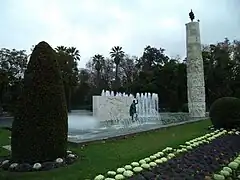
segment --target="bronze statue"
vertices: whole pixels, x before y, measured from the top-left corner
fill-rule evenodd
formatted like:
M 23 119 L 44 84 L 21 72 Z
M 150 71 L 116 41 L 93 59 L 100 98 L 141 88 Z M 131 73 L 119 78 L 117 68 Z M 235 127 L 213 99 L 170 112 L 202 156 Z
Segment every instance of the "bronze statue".
M 138 103 L 138 99 L 136 102 L 134 99 L 130 107 L 129 112 L 133 123 L 134 119 L 134 115 L 138 115 L 136 113 L 136 106 Z
M 192 12 L 192 8 L 190 14 L 189 12 L 189 16 L 191 20 L 192 21 L 193 21 L 195 17 L 194 13 Z

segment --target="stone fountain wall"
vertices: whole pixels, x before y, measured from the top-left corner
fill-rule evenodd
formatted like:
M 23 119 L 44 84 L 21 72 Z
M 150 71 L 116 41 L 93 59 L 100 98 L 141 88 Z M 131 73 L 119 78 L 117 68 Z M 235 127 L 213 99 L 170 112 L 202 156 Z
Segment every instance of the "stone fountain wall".
M 131 96 L 126 97 L 122 96 L 93 96 L 93 116 L 100 120 L 101 121 L 117 121 L 121 120 L 128 119 L 130 118 L 129 113 L 129 108 L 131 104 L 134 99 L 134 97 L 129 97 Z
M 117 122 L 121 120 L 130 120 L 129 109 L 131 104 L 135 99 L 138 102 L 136 106 L 137 116 L 138 116 L 137 121 L 140 122 L 151 120 L 158 120 L 159 118 L 158 107 L 158 95 L 154 93 L 137 93 L 135 98 L 132 94 L 118 93 L 119 92 L 114 93 L 113 91 L 107 91 L 103 90 L 101 94 L 101 96 L 93 96 L 93 116 L 100 120 L 101 121 L 115 121 Z

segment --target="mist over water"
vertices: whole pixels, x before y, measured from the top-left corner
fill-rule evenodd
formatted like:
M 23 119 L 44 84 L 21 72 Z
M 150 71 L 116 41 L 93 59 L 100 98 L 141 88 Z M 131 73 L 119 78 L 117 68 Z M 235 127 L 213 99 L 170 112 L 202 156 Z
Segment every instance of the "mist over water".
M 90 129 L 96 128 L 100 126 L 100 122 L 96 118 L 89 114 L 83 113 L 84 114 L 76 113 L 71 113 L 69 114 L 68 115 L 68 128 L 71 129 L 77 129 L 81 130 Z
M 140 118 L 138 121 L 134 122 L 133 123 L 130 117 L 128 118 L 130 119 L 124 119 L 115 121 L 115 124 L 113 124 L 110 126 L 106 127 L 101 124 L 100 120 L 93 116 L 92 113 L 92 112 L 84 110 L 75 110 L 68 114 L 68 129 L 71 131 L 79 130 L 83 131 L 94 130 L 103 130 L 107 128 L 108 129 L 114 129 L 116 130 L 124 128 L 132 128 L 145 125 L 148 124 L 156 124 L 156 122 L 148 121 L 147 117 L 151 117 L 150 115 L 146 116 L 147 115 L 140 115 L 139 118 Z

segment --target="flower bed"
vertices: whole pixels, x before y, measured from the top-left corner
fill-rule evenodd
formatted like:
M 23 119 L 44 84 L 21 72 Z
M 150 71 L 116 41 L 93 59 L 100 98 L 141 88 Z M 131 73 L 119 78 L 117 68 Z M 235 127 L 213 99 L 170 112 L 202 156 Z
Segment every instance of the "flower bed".
M 217 173 L 213 174 L 212 178 L 215 180 L 231 180 L 240 179 L 240 154 L 238 150 L 238 156 L 233 157 L 229 158 L 225 161 L 225 165 L 221 167 L 219 171 Z M 236 144 L 236 145 L 240 146 L 239 141 L 239 140 L 235 142 Z M 239 132 L 235 132 L 236 135 L 238 135 L 240 134 Z M 232 131 L 231 134 L 234 134 Z M 230 154 L 230 152 L 227 153 Z
M 95 177 L 95 180 L 110 180 L 117 179 L 115 180 L 127 179 L 131 179 L 140 180 L 156 178 L 163 179 L 167 179 L 175 177 L 175 178 L 180 179 L 182 178 L 178 176 L 182 173 L 183 174 L 182 179 L 188 179 L 188 177 L 197 179 L 201 176 L 201 177 L 205 175 L 204 172 L 200 171 L 202 165 L 198 166 L 197 163 L 199 161 L 190 154 L 195 153 L 200 160 L 204 154 L 204 150 L 201 154 L 201 147 L 208 147 L 210 153 L 210 148 L 216 139 L 220 139 L 228 136 L 227 135 L 227 131 L 222 129 L 223 130 L 216 130 L 203 136 L 199 137 L 187 142 L 183 145 L 181 145 L 176 149 L 169 147 L 166 148 L 161 151 L 154 154 L 149 157 L 144 158 L 136 162 L 133 162 L 128 165 L 119 168 L 115 171 L 108 171 L 105 175 L 100 174 Z M 222 139 L 219 144 L 221 144 L 226 139 Z M 191 168 L 197 171 L 195 172 L 191 172 Z M 197 174 L 196 178 L 194 176 L 194 174 Z M 210 163 L 207 160 L 206 163 Z M 184 165 L 180 165 L 183 163 L 184 161 Z M 182 172 L 185 171 L 185 174 Z M 212 153 L 216 151 L 211 152 Z

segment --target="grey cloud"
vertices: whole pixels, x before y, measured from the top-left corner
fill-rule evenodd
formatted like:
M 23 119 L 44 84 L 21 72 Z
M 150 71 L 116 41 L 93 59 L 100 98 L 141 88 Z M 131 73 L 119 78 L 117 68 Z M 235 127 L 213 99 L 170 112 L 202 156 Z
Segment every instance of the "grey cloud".
M 62 0 L 56 1 L 59 6 L 70 29 L 79 29 L 84 28 L 94 37 L 101 37 L 106 36 L 106 41 L 111 42 L 113 46 L 118 44 L 107 38 L 110 31 L 116 31 L 116 36 L 124 36 L 123 47 L 127 54 L 139 56 L 142 55 L 143 50 L 146 45 L 151 45 L 158 48 L 163 47 L 168 55 L 175 56 L 178 54 L 182 57 L 185 57 L 185 23 L 189 22 L 188 14 L 191 8 L 193 9 L 196 19 L 200 19 L 201 36 L 203 44 L 214 43 L 223 40 L 226 36 L 231 40 L 236 39 L 240 39 L 240 11 L 238 11 L 240 4 L 240 0 L 180 0 L 176 1 L 172 0 L 165 1 L 153 0 L 103 0 L 100 8 L 90 12 L 82 6 L 83 0 L 72 0 L 70 4 Z M 0 19 L 1 23 L 0 36 L 0 46 L 4 47 L 24 49 L 29 49 L 33 43 L 41 40 L 46 37 L 51 37 L 50 27 L 44 26 L 44 22 L 38 22 L 35 18 L 34 14 L 28 17 L 24 17 L 25 12 L 20 10 L 16 13 L 12 14 L 10 4 L 7 0 L 1 4 L 2 8 Z M 105 52 L 109 52 L 109 43 L 105 46 L 101 48 L 101 42 L 96 42 L 92 39 L 92 43 L 91 50 L 84 50 L 89 54 L 81 54 L 82 58 L 81 66 L 83 66 L 86 62 L 93 54 L 97 49 L 106 48 Z M 125 12 L 131 16 L 123 21 L 121 21 L 114 16 L 108 13 L 109 8 L 117 7 L 123 12 Z M 173 18 L 180 26 L 165 27 L 161 22 L 167 18 Z M 72 43 L 76 44 L 77 48 L 81 40 L 73 40 L 68 44 Z M 98 0 L 90 2 L 99 2 Z M 18 13 L 21 17 L 18 18 Z M 103 54 L 106 56 L 109 54 Z

